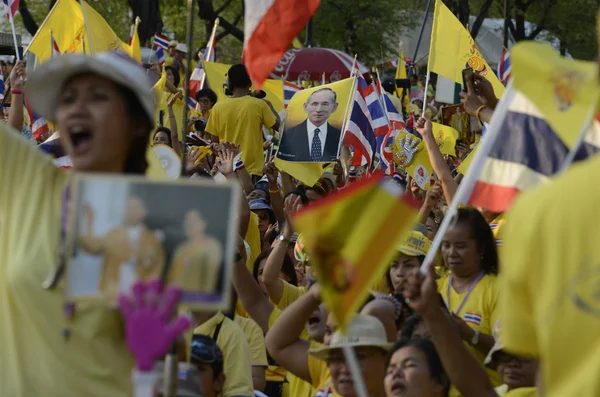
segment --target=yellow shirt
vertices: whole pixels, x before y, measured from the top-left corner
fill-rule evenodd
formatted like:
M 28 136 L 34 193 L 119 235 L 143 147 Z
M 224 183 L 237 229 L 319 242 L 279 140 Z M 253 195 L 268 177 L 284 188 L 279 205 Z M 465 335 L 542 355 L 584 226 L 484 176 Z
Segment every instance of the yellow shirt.
M 246 340 L 246 336 L 242 330 L 236 323 L 219 312 L 206 322 L 194 329 L 194 334 L 200 334 L 212 337 L 218 324 L 222 322 L 220 332 L 216 341 L 223 354 L 224 364 L 224 371 L 226 378 L 222 393 L 223 397 L 236 396 L 254 396 L 252 375 L 251 372 L 251 362 L 250 349 Z
M 287 379 L 289 383 L 289 397 L 310 397 L 314 396 L 315 390 L 311 385 L 311 384 L 296 376 L 287 371 Z M 282 311 L 275 306 L 270 316 L 268 324 L 269 328 L 270 328 L 280 315 Z M 281 375 L 283 370 L 283 376 L 285 376 L 285 369 L 282 367 L 274 365 L 269 367 L 268 373 Z M 300 336 L 302 339 L 309 340 L 308 332 L 304 329 Z
M 232 142 L 239 145 L 245 167 L 250 174 L 262 176 L 264 164 L 262 126 L 273 127 L 277 121 L 275 115 L 265 101 L 248 96 L 237 98 L 231 98 L 218 102 L 212 109 L 205 130 L 212 135 L 219 137 L 220 141 Z
M 282 294 L 280 301 L 277 303 L 277 307 L 282 310 L 286 309 L 289 306 L 295 301 L 304 295 L 307 291 L 307 287 L 298 287 L 291 284 L 283 280 L 284 286 Z
M 17 132 L 4 125 L 0 127 L 0 366 L 0 396 L 15 397 L 46 396 L 50 397 L 111 396 L 125 397 L 131 395 L 131 369 L 133 363 L 123 337 L 123 324 L 118 311 L 87 303 L 78 303 L 75 315 L 70 325 L 71 337 L 67 343 L 60 333 L 67 325 L 63 309 L 63 286 L 49 292 L 41 286 L 55 268 L 59 248 L 61 201 L 68 174 L 55 167 L 50 158 L 44 155 L 34 146 L 19 136 Z
M 493 335 L 494 326 L 498 318 L 498 312 L 496 308 L 498 297 L 498 288 L 496 284 L 496 276 L 492 275 L 485 275 L 477 284 L 463 306 L 459 314 L 467 323 L 471 328 L 483 334 Z M 466 291 L 460 295 L 452 288 L 450 288 L 450 305 L 449 310 L 456 313 L 467 294 Z M 438 291 L 442 296 L 448 307 L 448 299 L 447 294 L 450 275 L 445 275 L 438 280 Z M 465 345 L 474 357 L 483 365 L 486 355 L 465 342 Z M 495 387 L 502 383 L 497 372 L 486 368 L 490 380 Z M 460 396 L 460 394 L 454 386 L 450 393 L 450 397 Z
M 252 366 L 268 366 L 267 356 L 264 337 L 262 330 L 252 319 L 246 318 L 235 314 L 234 319 L 235 323 L 241 328 L 245 335 L 249 346 Z
M 600 196 L 600 186 L 595 181 L 600 170 L 600 157 L 595 157 L 573 167 L 566 173 L 549 184 L 525 193 L 519 197 L 507 217 L 503 232 L 504 242 L 501 258 L 499 286 L 502 291 L 499 303 L 500 315 L 502 319 L 501 337 L 506 350 L 520 355 L 540 358 L 545 397 L 600 396 L 600 377 L 597 370 L 600 365 L 600 345 L 597 340 L 600 327 L 600 307 L 598 297 L 600 250 L 598 239 L 600 228 L 596 213 Z

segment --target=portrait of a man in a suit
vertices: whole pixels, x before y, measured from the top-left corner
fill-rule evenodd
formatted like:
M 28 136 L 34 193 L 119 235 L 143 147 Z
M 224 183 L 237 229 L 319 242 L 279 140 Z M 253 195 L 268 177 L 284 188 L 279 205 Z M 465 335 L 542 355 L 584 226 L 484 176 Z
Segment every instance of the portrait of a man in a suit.
M 311 94 L 304 105 L 304 110 L 307 114 L 307 119 L 298 125 L 287 130 L 283 133 L 277 157 L 286 161 L 309 162 L 334 162 L 338 157 L 339 145 L 341 137 L 341 130 L 334 127 L 328 123 L 328 119 L 338 108 L 336 92 L 330 88 L 321 88 Z

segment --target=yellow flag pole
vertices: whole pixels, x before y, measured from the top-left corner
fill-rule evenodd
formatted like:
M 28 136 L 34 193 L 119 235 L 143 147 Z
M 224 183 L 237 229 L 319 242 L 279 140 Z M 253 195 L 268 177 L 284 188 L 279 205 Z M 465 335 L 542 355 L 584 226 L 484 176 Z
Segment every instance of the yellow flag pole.
M 88 47 L 90 55 L 94 54 L 93 53 L 93 48 L 91 44 L 91 35 L 90 37 L 89 29 L 86 18 L 85 9 L 83 0 L 79 0 L 81 7 L 82 15 L 85 28 L 88 42 Z
M 208 49 L 204 55 L 204 60 L 209 61 L 211 57 L 213 49 L 213 43 L 215 43 L 216 39 L 216 34 L 217 26 L 218 28 L 220 22 L 219 18 L 216 18 L 214 24 L 213 29 L 211 35 L 209 39 Z M 205 83 L 206 79 L 206 73 L 204 73 L 202 77 L 201 83 L 199 89 L 200 87 L 201 90 Z M 202 62 L 202 60 L 199 61 Z M 189 63 L 188 66 L 189 68 Z

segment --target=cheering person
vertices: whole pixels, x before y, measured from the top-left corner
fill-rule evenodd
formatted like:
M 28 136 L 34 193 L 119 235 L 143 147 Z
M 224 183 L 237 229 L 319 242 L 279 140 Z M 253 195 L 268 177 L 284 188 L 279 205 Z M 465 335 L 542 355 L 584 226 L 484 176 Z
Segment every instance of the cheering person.
M 68 174 L 53 165 L 52 160 L 5 126 L 0 126 L 0 220 L 2 231 L 0 235 L 0 376 L 0 396 L 123 397 L 132 395 L 131 378 L 132 359 L 125 343 L 122 319 L 117 310 L 87 302 L 64 306 L 63 283 L 58 282 L 56 288 L 44 288 L 43 284 L 64 263 L 65 233 L 69 191 L 67 187 Z M 147 167 L 146 153 L 154 120 L 154 104 L 146 74 L 131 58 L 116 52 L 90 56 L 70 54 L 57 57 L 37 67 L 27 83 L 25 93 L 37 114 L 57 124 L 62 143 L 72 161 L 74 172 L 95 172 L 144 175 Z

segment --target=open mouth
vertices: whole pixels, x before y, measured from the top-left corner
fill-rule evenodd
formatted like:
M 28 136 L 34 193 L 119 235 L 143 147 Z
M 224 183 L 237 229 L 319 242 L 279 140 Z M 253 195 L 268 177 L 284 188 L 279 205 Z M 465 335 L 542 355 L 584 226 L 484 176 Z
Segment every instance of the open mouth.
M 308 323 L 307 323 L 309 327 L 314 327 L 320 324 L 321 322 L 320 317 L 317 315 L 313 315 L 308 321 Z
M 405 392 L 406 388 L 405 384 L 403 382 L 399 381 L 393 383 L 391 390 L 394 395 L 401 395 Z
M 83 127 L 78 126 L 70 129 L 70 136 L 74 151 L 76 154 L 81 153 L 88 150 L 91 146 L 93 136 L 90 130 Z

